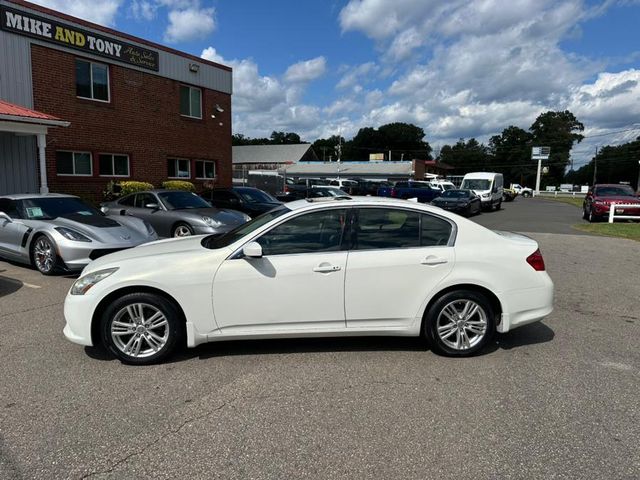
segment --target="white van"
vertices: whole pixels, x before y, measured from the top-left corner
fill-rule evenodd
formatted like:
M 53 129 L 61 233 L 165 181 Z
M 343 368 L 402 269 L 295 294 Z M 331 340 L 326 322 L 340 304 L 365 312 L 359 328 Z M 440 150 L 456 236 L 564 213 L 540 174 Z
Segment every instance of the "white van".
M 495 208 L 496 210 L 501 208 L 504 184 L 503 175 L 499 173 L 485 172 L 474 172 L 465 175 L 460 188 L 463 189 L 473 190 L 481 199 L 481 204 L 484 209 L 491 209 Z

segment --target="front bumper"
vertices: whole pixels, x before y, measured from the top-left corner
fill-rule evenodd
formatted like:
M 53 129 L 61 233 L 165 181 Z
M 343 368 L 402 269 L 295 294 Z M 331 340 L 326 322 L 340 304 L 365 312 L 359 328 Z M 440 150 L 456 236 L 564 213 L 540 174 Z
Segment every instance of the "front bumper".
M 72 295 L 68 294 L 65 300 L 64 307 L 64 315 L 66 323 L 63 332 L 66 338 L 70 341 L 74 343 L 86 346 L 93 346 L 91 331 L 91 326 L 93 314 L 95 310 L 97 298 L 92 295 Z
M 125 243 L 117 243 L 77 242 L 65 239 L 56 239 L 57 253 L 69 271 L 77 271 L 81 270 L 92 261 L 105 255 L 137 246 L 146 242 L 133 243 L 129 242 Z M 150 238 L 148 241 L 156 240 L 158 238 Z

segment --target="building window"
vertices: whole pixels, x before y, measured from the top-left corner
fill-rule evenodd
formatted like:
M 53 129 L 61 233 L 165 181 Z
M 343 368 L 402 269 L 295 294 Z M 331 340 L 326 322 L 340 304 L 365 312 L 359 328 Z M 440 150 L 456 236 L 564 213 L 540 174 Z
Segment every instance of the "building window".
M 86 61 L 87 60 L 76 59 L 76 95 L 81 98 L 85 98 L 105 102 L 109 102 L 109 70 L 107 65 Z
M 201 90 L 197 88 L 183 85 L 180 85 L 180 113 L 184 116 L 202 119 Z
M 67 175 L 90 176 L 92 175 L 92 158 L 91 153 L 87 152 L 57 151 L 56 154 L 56 166 L 58 175 Z
M 190 161 L 185 159 L 168 159 L 168 178 L 191 178 L 190 165 Z
M 195 160 L 195 175 L 196 179 L 211 179 L 215 178 L 215 161 L 207 161 Z
M 129 166 L 129 159 L 128 155 L 108 154 L 99 154 L 99 176 L 106 176 L 127 177 L 130 175 Z

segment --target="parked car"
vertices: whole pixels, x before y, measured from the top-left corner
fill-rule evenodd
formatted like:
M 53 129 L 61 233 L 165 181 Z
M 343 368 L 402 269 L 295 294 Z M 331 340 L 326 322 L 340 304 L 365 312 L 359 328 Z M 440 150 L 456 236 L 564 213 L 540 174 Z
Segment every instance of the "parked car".
M 302 185 L 287 186 L 285 192 L 276 196 L 281 202 L 289 202 L 303 199 L 323 197 L 328 197 L 349 196 L 349 194 L 336 187 L 321 185 L 317 185 L 310 187 L 306 187 Z
M 492 231 L 462 217 L 434 207 L 411 202 L 371 197 L 355 197 L 324 201 L 300 201 L 281 206 L 221 236 L 175 239 L 146 245 L 99 259 L 87 267 L 65 299 L 65 337 L 81 345 L 102 344 L 123 362 L 135 364 L 158 362 L 172 353 L 181 343 L 193 347 L 204 342 L 238 339 L 288 337 L 374 335 L 425 336 L 435 351 L 452 356 L 468 356 L 480 351 L 495 335 L 544 318 L 552 311 L 553 288 L 536 241 L 522 235 Z
M 391 187 L 394 185 L 390 182 L 382 180 L 372 180 L 356 179 L 352 179 L 358 182 L 358 195 L 365 196 L 377 196 L 379 188 Z
M 443 192 L 447 190 L 451 190 L 456 189 L 456 187 L 452 182 L 445 180 L 440 179 L 436 179 L 428 182 L 428 183 L 430 187 L 436 189 L 441 191 L 439 192 Z
M 101 208 L 104 213 L 112 214 L 129 215 L 143 219 L 149 222 L 161 237 L 178 237 L 203 234 L 222 234 L 251 219 L 248 215 L 234 210 L 216 208 L 194 193 L 175 190 L 153 190 L 129 194 L 115 201 L 102 204 Z
M 622 209 L 617 209 L 615 213 L 619 213 L 631 216 L 640 216 L 640 201 L 632 187 L 627 185 L 615 184 L 595 184 L 588 192 L 585 197 L 583 204 L 583 218 L 589 220 L 589 222 L 596 222 L 601 220 L 609 215 L 609 211 L 612 204 L 633 204 L 639 206 Z
M 441 190 L 432 188 L 428 182 L 418 181 L 409 181 L 405 182 L 398 182 L 392 187 L 381 187 L 378 191 L 378 196 L 385 197 L 389 197 L 401 199 L 407 199 L 416 198 L 418 202 L 425 203 L 431 202 L 435 198 L 440 195 Z
M 211 192 L 210 197 L 212 205 L 218 208 L 224 208 L 236 210 L 244 213 L 253 218 L 281 205 L 283 203 L 260 189 L 249 187 L 234 187 L 229 189 L 216 189 Z
M 467 216 L 470 216 L 481 212 L 481 200 L 473 191 L 456 189 L 454 190 L 448 190 L 444 192 L 438 197 L 431 202 L 432 205 L 457 213 Z
M 106 216 L 76 196 L 57 194 L 23 194 L 0 197 L 0 256 L 10 260 L 32 265 L 44 275 L 51 275 L 60 270 L 71 271 L 79 271 L 92 261 L 104 255 L 152 241 L 158 238 L 156 233 L 149 223 L 134 217 Z
M 476 172 L 465 174 L 460 189 L 474 190 L 481 199 L 483 209 L 490 210 L 494 209 L 499 210 L 502 204 L 503 189 L 504 185 L 503 175 L 499 173 L 487 172 Z
M 330 179 L 326 179 L 329 181 L 329 185 L 337 188 L 345 192 L 350 195 L 360 195 L 360 190 L 359 183 L 353 180 L 342 178 L 334 178 Z

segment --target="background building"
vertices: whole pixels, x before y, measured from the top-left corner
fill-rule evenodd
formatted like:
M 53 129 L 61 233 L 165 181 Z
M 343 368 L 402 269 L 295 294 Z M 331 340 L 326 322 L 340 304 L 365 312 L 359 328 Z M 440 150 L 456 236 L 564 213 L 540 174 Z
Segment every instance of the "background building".
M 41 130 L 33 134 L 15 129 L 0 112 L 0 194 L 49 190 L 72 193 L 97 200 L 110 180 L 138 180 L 151 182 L 156 186 L 170 178 L 189 180 L 201 187 L 203 182 L 211 181 L 220 186 L 231 186 L 231 110 L 232 72 L 230 68 L 20 0 L 0 0 L 0 100 L 29 109 L 32 116 L 49 117 L 44 145 Z M 42 151 L 45 169 L 43 173 L 38 160 L 38 146 Z

